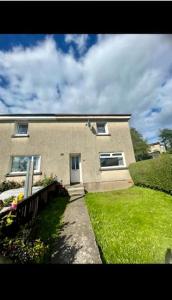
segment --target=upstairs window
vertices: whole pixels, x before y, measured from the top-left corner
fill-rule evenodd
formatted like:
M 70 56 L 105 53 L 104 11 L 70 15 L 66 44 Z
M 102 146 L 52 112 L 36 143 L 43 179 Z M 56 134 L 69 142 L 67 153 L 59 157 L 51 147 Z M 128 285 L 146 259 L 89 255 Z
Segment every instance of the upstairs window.
M 28 161 L 33 157 L 34 163 L 34 172 L 39 172 L 40 170 L 40 156 L 13 156 L 12 158 L 11 165 L 11 173 L 26 173 L 27 169 Z
M 114 168 L 125 167 L 125 164 L 124 153 L 120 152 L 116 153 L 101 153 L 100 156 L 100 165 L 102 169 Z
M 18 135 L 23 136 L 28 135 L 28 123 L 17 123 L 16 126 L 16 135 Z
M 108 134 L 107 125 L 107 123 L 103 122 L 97 122 L 96 126 L 97 124 L 97 134 L 99 135 L 103 135 Z

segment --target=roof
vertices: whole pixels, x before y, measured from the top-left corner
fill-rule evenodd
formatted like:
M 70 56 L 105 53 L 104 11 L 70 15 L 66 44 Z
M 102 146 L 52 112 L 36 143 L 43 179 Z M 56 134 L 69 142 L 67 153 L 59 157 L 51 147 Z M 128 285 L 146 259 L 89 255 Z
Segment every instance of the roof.
M 61 120 L 67 119 L 71 119 L 69 120 L 76 119 L 125 119 L 129 120 L 131 116 L 131 114 L 0 114 L 0 119 L 1 121 L 10 120 L 20 120 L 24 119 L 31 120 L 58 120 L 63 119 Z
M 160 142 L 157 142 L 149 144 L 151 146 L 159 144 L 160 146 Z

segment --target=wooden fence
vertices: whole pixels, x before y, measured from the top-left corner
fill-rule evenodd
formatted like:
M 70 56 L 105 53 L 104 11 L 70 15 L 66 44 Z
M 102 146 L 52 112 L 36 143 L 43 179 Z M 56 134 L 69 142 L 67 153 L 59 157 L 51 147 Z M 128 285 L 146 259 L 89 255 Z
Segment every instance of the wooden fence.
M 62 185 L 57 182 L 54 182 L 40 190 L 18 204 L 16 210 L 13 211 L 16 216 L 14 223 L 14 226 L 17 227 L 26 223 L 32 220 L 36 217 L 38 213 L 46 204 L 49 201 L 54 197 L 60 195 L 68 195 L 67 191 Z M 3 213 L 3 216 L 8 214 L 9 212 L 10 211 Z
M 165 256 L 165 264 L 172 264 L 172 251 L 169 247 L 166 251 Z

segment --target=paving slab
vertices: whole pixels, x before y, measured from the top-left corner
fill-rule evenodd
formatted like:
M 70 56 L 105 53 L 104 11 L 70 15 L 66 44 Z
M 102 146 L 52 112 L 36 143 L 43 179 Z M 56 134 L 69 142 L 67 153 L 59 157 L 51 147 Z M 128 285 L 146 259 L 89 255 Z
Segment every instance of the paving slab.
M 64 213 L 60 235 L 55 245 L 54 250 L 51 261 L 52 264 L 102 264 L 97 244 L 96 243 L 94 234 L 88 213 L 87 208 L 85 204 L 83 196 L 72 196 L 68 205 Z

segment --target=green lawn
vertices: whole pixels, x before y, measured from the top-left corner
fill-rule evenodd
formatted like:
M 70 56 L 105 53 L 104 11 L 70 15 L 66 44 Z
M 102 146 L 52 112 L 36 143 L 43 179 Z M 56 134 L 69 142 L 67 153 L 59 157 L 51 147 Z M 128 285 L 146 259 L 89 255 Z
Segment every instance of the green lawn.
M 49 250 L 45 259 L 45 263 L 49 263 L 50 256 L 53 250 L 53 247 L 56 242 L 58 238 L 61 225 L 61 220 L 66 207 L 68 203 L 68 197 L 59 197 L 53 199 L 47 203 L 46 208 L 43 209 L 39 214 L 37 218 L 34 226 L 32 230 L 32 237 L 40 239 L 49 246 Z
M 172 196 L 166 194 L 162 192 L 134 186 L 126 190 L 98 193 L 88 193 L 86 196 L 86 201 L 96 238 L 98 244 L 101 250 L 104 262 L 109 263 L 164 263 L 166 248 L 172 248 Z

